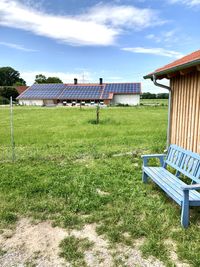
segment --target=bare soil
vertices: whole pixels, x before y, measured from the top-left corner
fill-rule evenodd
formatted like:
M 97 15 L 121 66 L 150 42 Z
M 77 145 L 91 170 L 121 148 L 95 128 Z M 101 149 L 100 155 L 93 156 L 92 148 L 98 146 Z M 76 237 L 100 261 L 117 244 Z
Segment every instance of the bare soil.
M 0 234 L 0 247 L 2 252 L 0 258 L 0 267 L 23 266 L 52 267 L 71 266 L 71 264 L 59 257 L 59 245 L 62 240 L 70 235 L 79 238 L 86 238 L 94 243 L 93 247 L 89 250 L 85 252 L 85 261 L 89 267 L 110 267 L 115 266 L 116 262 L 120 263 L 128 267 L 140 266 L 163 267 L 163 263 L 153 257 L 147 259 L 143 258 L 139 248 L 145 240 L 136 240 L 133 248 L 123 245 L 118 245 L 115 249 L 110 247 L 109 243 L 103 236 L 99 236 L 96 231 L 96 224 L 90 224 L 86 225 L 80 230 L 74 230 L 70 231 L 57 227 L 53 227 L 50 221 L 34 223 L 29 219 L 23 218 L 17 224 L 15 230 L 4 230 L 2 234 Z M 172 252 L 172 257 L 177 264 L 177 266 L 188 266 L 186 265 L 179 265 L 181 264 L 177 259 L 176 253 Z

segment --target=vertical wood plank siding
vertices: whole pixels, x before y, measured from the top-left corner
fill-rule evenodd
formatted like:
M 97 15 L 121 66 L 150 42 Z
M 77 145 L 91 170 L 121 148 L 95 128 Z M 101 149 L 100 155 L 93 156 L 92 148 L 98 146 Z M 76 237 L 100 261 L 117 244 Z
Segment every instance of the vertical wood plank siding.
M 172 91 L 171 114 L 171 124 L 170 143 L 175 144 L 187 149 L 191 150 L 200 154 L 200 72 L 196 71 L 197 72 L 190 73 L 186 75 L 181 76 L 177 76 L 171 79 L 170 84 Z

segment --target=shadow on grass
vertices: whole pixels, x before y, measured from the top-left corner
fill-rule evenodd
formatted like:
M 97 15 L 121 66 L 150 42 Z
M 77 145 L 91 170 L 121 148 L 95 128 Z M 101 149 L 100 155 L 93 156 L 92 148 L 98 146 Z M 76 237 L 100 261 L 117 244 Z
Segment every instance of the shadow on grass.
M 99 122 L 98 124 L 96 119 L 94 119 L 88 120 L 89 125 L 90 124 L 97 125 L 99 124 L 100 125 L 110 125 L 112 126 L 117 125 L 121 125 L 121 122 L 115 120 L 111 118 L 107 118 L 105 119 L 99 120 Z

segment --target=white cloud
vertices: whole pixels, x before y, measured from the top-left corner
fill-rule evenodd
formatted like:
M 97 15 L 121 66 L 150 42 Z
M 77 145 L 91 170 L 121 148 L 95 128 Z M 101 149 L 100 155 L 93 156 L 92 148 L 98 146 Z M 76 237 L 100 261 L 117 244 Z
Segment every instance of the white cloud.
M 20 50 L 27 52 L 36 52 L 37 50 L 27 48 L 22 45 L 13 43 L 5 42 L 1 42 L 0 40 L 0 45 L 15 49 Z
M 158 34 L 154 34 L 152 33 L 147 35 L 146 38 L 154 41 L 157 43 L 162 43 L 160 42 L 167 44 L 176 43 L 179 39 L 178 35 L 176 30 L 172 30 L 168 31 L 162 32 Z
M 170 50 L 168 50 L 161 48 L 152 48 L 136 47 L 129 47 L 127 48 L 122 48 L 122 50 L 134 53 L 136 53 L 151 54 L 156 55 L 169 57 L 176 58 L 180 58 L 184 56 L 184 55 L 179 52 Z
M 131 28 L 134 30 L 139 30 L 154 25 L 163 23 L 159 19 L 157 14 L 154 10 L 138 8 L 132 6 L 116 5 L 113 6 L 109 5 L 98 5 L 88 10 L 84 14 L 74 15 L 75 16 L 47 14 L 43 11 L 34 9 L 28 5 L 22 4 L 15 0 L 0 0 L 0 25 L 29 31 L 35 34 L 51 38 L 70 44 L 79 45 L 109 45 L 114 44 L 117 36 L 121 34 L 124 29 Z
M 192 7 L 200 5 L 200 0 L 169 0 L 171 4 L 172 3 L 179 3 Z
M 31 85 L 33 84 L 35 80 L 35 76 L 38 74 L 42 74 L 46 76 L 47 77 L 56 77 L 60 78 L 63 82 L 64 83 L 73 83 L 74 79 L 76 77 L 81 84 L 83 81 L 83 73 L 78 73 L 60 72 L 53 72 L 38 70 L 40 71 L 20 71 L 20 77 L 21 77 L 26 81 L 27 85 Z M 90 72 L 86 71 L 84 73 L 84 81 L 87 82 L 91 82 L 92 78 L 92 76 Z
M 101 4 L 90 9 L 87 16 L 89 20 L 95 21 L 98 23 L 104 24 L 108 24 L 115 28 L 122 27 L 130 28 L 134 28 L 136 30 L 164 23 L 164 21 L 161 21 L 158 17 L 158 15 L 156 11 L 151 9 L 145 8 L 143 9 L 132 6 L 128 6 L 124 5 L 116 6 L 106 5 L 104 6 Z

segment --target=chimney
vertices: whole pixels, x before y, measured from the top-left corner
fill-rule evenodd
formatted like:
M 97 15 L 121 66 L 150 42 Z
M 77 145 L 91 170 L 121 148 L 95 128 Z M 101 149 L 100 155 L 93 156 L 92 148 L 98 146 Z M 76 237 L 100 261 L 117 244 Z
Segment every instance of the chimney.
M 74 78 L 74 85 L 78 84 L 78 79 L 76 78 Z
M 103 78 L 99 78 L 99 84 L 102 85 L 103 83 Z

